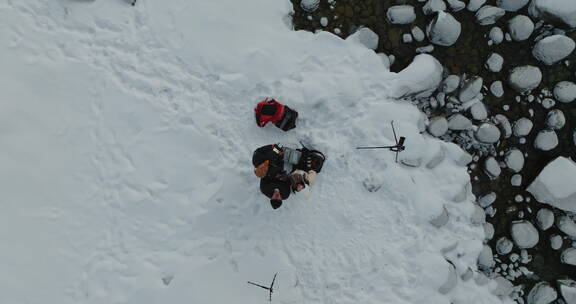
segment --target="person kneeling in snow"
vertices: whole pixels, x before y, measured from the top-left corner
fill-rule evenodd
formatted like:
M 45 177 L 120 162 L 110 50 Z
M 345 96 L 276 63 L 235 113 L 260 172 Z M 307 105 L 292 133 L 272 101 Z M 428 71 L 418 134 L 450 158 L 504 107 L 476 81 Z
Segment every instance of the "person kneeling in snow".
M 252 161 L 255 168 L 255 175 L 261 179 L 260 184 L 260 189 L 263 194 L 270 198 L 270 203 L 275 210 L 282 205 L 282 200 L 287 199 L 290 195 L 291 190 L 294 193 L 303 190 L 308 185 L 312 185 L 315 181 L 317 173 L 321 170 L 325 157 L 321 152 L 304 148 L 300 149 L 296 149 L 288 147 L 283 147 L 277 144 L 260 147 L 254 152 Z

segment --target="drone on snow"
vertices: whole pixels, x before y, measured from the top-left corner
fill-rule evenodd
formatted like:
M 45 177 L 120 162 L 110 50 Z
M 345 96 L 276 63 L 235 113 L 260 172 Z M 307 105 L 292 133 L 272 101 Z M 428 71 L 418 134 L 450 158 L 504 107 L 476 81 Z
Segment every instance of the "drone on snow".
M 395 130 L 393 121 L 391 121 L 391 124 L 394 136 L 395 141 L 396 145 L 386 146 L 366 147 L 358 147 L 355 149 L 387 149 L 391 151 L 396 153 L 395 160 L 397 163 L 398 155 L 399 153 L 405 150 L 405 148 L 404 143 L 406 138 L 402 136 L 401 136 L 399 140 L 398 139 Z

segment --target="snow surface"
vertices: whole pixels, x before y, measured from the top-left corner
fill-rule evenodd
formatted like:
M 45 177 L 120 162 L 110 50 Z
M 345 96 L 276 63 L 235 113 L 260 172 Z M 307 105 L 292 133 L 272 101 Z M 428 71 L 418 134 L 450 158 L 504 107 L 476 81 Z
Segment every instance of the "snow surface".
M 534 181 L 527 189 L 539 202 L 548 204 L 554 207 L 567 211 L 576 212 L 576 183 L 574 183 L 573 177 L 576 176 L 576 164 L 568 158 L 562 157 L 558 157 L 553 161 L 546 165 L 546 167 L 542 170 Z
M 0 303 L 268 303 L 266 291 L 245 283 L 249 281 L 265 284 L 278 272 L 273 303 L 500 303 L 490 292 L 494 285 L 477 286 L 474 280 L 459 283 L 445 296 L 438 292 L 451 270 L 440 249 L 458 243 L 451 258 L 459 272 L 475 267 L 484 237 L 483 229 L 457 219 L 468 218 L 474 209 L 466 169 L 447 159 L 432 170 L 406 168 L 393 162 L 394 154 L 371 150 L 361 154 L 353 147 L 368 144 L 392 144 L 393 137 L 387 126 L 393 118 L 400 134 L 409 138 L 401 157 L 430 157 L 427 152 L 450 144 L 419 134 L 417 123 L 421 113 L 412 105 L 385 98 L 397 85 L 398 74 L 389 73 L 376 53 L 357 42 L 345 41 L 329 33 L 294 32 L 286 22 L 291 2 L 258 0 L 248 3 L 232 0 L 206 1 L 140 1 L 133 7 L 121 1 L 68 1 L 34 0 L 0 2 L 1 59 L 0 86 L 2 92 L 0 172 L 3 199 L 0 221 L 7 229 L 0 229 L 2 269 Z M 292 196 L 279 210 L 273 210 L 259 190 L 250 160 L 253 149 L 268 143 L 303 139 L 327 153 L 328 159 L 312 191 Z M 270 125 L 260 130 L 253 122 L 253 106 L 264 96 L 273 96 L 301 112 L 298 128 L 286 134 Z M 454 218 L 439 230 L 428 222 L 446 206 Z M 383 187 L 378 192 L 367 192 L 359 182 L 370 174 L 377 176 Z M 449 201 L 463 189 L 468 189 L 465 201 L 458 204 Z

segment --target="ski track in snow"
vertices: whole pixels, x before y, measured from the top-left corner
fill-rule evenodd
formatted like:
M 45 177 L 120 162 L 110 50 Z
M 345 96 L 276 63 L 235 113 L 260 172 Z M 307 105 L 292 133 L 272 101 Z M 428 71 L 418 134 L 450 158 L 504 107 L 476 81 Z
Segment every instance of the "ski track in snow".
M 437 255 L 440 249 L 458 241 L 464 244 L 482 239 L 481 229 L 469 226 L 470 204 L 450 204 L 451 222 L 439 230 L 428 224 L 431 214 L 440 210 L 421 210 L 425 199 L 448 201 L 456 188 L 443 188 L 446 193 L 426 193 L 419 196 L 409 192 L 418 187 L 436 188 L 429 180 L 451 181 L 461 185 L 466 169 L 445 169 L 457 177 L 442 176 L 444 171 L 403 168 L 393 162 L 393 154 L 383 151 L 357 152 L 353 146 L 393 142 L 387 123 L 396 118 L 399 131 L 409 134 L 407 145 L 416 148 L 412 155 L 427 157 L 423 147 L 439 147 L 440 143 L 420 136 L 413 122 L 417 120 L 418 112 L 412 106 L 381 102 L 393 80 L 385 83 L 370 79 L 370 71 L 360 74 L 365 79 L 351 80 L 352 95 L 313 90 L 305 83 L 322 71 L 339 72 L 336 63 L 349 64 L 356 55 L 337 59 L 307 55 L 281 78 L 258 78 L 256 82 L 237 72 L 210 73 L 211 66 L 200 61 L 192 62 L 179 51 L 189 42 L 178 25 L 177 11 L 171 11 L 164 20 L 172 30 L 169 37 L 161 37 L 150 27 L 159 22 L 150 15 L 159 5 L 141 1 L 134 9 L 121 1 L 22 1 L 6 0 L 0 4 L 0 10 L 23 21 L 8 25 L 9 47 L 20 50 L 29 62 L 47 66 L 63 60 L 87 64 L 105 80 L 95 77 L 87 94 L 90 98 L 88 137 L 95 148 L 88 157 L 93 170 L 77 178 L 86 182 L 88 204 L 41 208 L 37 216 L 54 220 L 69 219 L 64 225 L 69 248 L 59 248 L 62 254 L 82 267 L 81 273 L 74 273 L 66 291 L 72 303 L 154 303 L 163 296 L 169 297 L 170 287 L 182 291 L 191 288 L 195 293 L 201 287 L 186 287 L 191 272 L 210 273 L 218 269 L 240 282 L 240 288 L 265 300 L 265 295 L 244 285 L 246 280 L 266 280 L 279 271 L 279 285 L 287 276 L 298 278 L 285 297 L 279 289 L 278 303 L 418 303 L 443 297 L 428 299 L 429 293 L 416 293 L 434 274 L 422 266 L 429 255 Z M 327 163 L 310 193 L 294 195 L 277 211 L 271 210 L 267 199 L 260 194 L 250 161 L 252 151 L 262 144 L 299 140 L 307 141 L 328 154 Z M 284 133 L 270 126 L 260 130 L 253 123 L 252 108 L 260 98 L 269 94 L 299 110 L 301 119 L 296 130 Z M 361 181 L 375 173 L 384 185 L 376 194 L 363 190 Z M 108 89 L 133 98 L 138 103 L 123 105 L 121 99 L 111 100 Z M 31 31 L 50 37 L 37 44 L 26 39 Z M 144 121 L 132 106 L 136 106 L 153 115 L 153 121 Z M 266 50 L 255 50 L 253 61 L 270 56 Z M 176 298 L 174 303 L 200 303 L 199 299 Z M 166 276 L 175 276 L 170 286 L 163 286 L 160 279 Z M 180 162 L 192 171 L 173 172 Z M 365 129 L 364 122 L 382 123 Z M 113 14 L 105 15 L 106 6 L 112 7 Z M 320 77 L 318 86 L 331 80 Z M 254 262 L 262 268 L 255 271 Z

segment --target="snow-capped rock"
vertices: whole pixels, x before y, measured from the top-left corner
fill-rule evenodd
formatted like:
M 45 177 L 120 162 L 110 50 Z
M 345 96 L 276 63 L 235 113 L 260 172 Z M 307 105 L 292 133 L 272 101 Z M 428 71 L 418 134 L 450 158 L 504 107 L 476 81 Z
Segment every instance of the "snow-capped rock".
M 514 123 L 513 131 L 515 136 L 519 137 L 523 137 L 528 135 L 531 131 L 533 127 L 533 122 L 529 119 L 524 117 L 519 119 Z
M 561 215 L 563 216 L 559 216 L 556 220 L 556 225 L 560 231 L 564 232 L 567 235 L 572 239 L 576 239 L 576 224 L 570 217 L 566 215 Z
M 527 304 L 548 304 L 556 300 L 558 295 L 555 289 L 546 282 L 542 282 L 535 284 L 529 293 L 527 297 Z
M 511 252 L 513 248 L 513 243 L 509 239 L 505 237 L 500 237 L 502 238 L 499 238 L 496 244 L 496 252 L 500 255 L 505 255 Z
M 452 263 L 448 263 L 449 265 L 448 277 L 447 278 L 443 285 L 439 287 L 438 291 L 442 294 L 447 294 L 454 289 L 457 284 L 458 280 L 458 275 L 456 271 L 455 267 Z
M 496 73 L 501 71 L 504 61 L 503 57 L 496 53 L 492 53 L 488 58 L 485 65 L 488 70 L 492 72 L 496 72 Z
M 564 250 L 561 255 L 561 259 L 562 263 L 568 264 L 571 265 L 576 266 L 576 248 L 569 248 L 565 250 Z
M 554 214 L 551 210 L 544 208 L 543 208 L 538 211 L 536 218 L 538 227 L 542 230 L 546 230 L 550 228 L 554 223 Z
M 460 82 L 460 77 L 457 75 L 450 75 L 444 79 L 442 87 L 442 91 L 447 94 L 454 92 L 458 87 Z
M 551 130 L 543 130 L 539 132 L 534 141 L 534 147 L 543 151 L 549 151 L 557 147 L 557 146 L 559 142 L 558 137 L 555 131 Z
M 499 129 L 494 124 L 490 123 L 484 123 L 480 125 L 475 134 L 476 138 L 481 142 L 489 144 L 497 142 L 500 138 L 501 133 Z
M 451 11 L 456 12 L 457 12 L 465 8 L 466 6 L 466 5 L 463 1 L 457 0 L 447 0 L 447 2 L 450 7 Z
M 478 258 L 478 267 L 482 270 L 490 270 L 495 264 L 495 262 L 493 256 L 492 250 L 488 245 L 484 245 L 482 250 Z
M 498 98 L 503 96 L 504 95 L 504 91 L 502 82 L 498 80 L 498 81 L 493 82 L 490 87 L 490 90 L 493 95 Z
M 528 5 L 529 0 L 497 0 L 496 2 L 497 6 L 507 11 L 509 11 L 514 12 L 519 10 L 525 6 L 527 3 Z
M 420 42 L 424 40 L 426 36 L 425 35 L 424 31 L 417 26 L 413 26 L 415 27 L 412 27 L 411 32 L 412 35 L 416 41 Z
M 505 162 L 509 169 L 510 169 L 515 172 L 518 172 L 522 170 L 524 163 L 524 156 L 522 152 L 520 150 L 513 148 L 506 153 Z
M 365 27 L 361 27 L 363 28 L 358 29 L 355 33 L 349 36 L 346 40 L 350 41 L 354 41 L 361 44 L 365 46 L 369 49 L 375 50 L 378 46 L 379 40 L 379 36 L 374 32 L 370 29 Z
M 511 185 L 514 186 L 518 187 L 521 186 L 522 182 L 522 175 L 518 174 L 514 174 L 511 178 Z
M 487 110 L 485 106 L 482 102 L 478 102 L 476 103 L 470 107 L 470 112 L 474 120 L 483 120 L 487 118 L 488 116 Z
M 497 197 L 496 193 L 494 192 L 490 192 L 482 196 L 478 199 L 478 203 L 481 207 L 485 208 L 489 206 L 493 203 L 494 203 Z
M 395 24 L 409 24 L 415 21 L 416 15 L 413 5 L 398 5 L 390 7 L 387 11 L 387 18 L 390 23 Z
M 448 223 L 449 219 L 449 214 L 446 208 L 444 207 L 441 214 L 437 216 L 430 220 L 430 223 L 437 228 L 438 228 L 442 227 Z
M 501 173 L 501 169 L 498 162 L 497 162 L 495 158 L 490 156 L 485 160 L 484 165 L 484 170 L 490 178 L 490 179 L 494 179 L 498 178 Z
M 486 221 L 486 219 L 485 221 L 486 215 L 484 211 L 480 206 L 476 205 L 474 205 L 474 210 L 470 218 L 471 220 L 472 225 L 477 226 L 483 225 Z
M 461 31 L 461 24 L 453 16 L 448 13 L 441 11 L 439 11 L 427 27 L 427 35 L 430 40 L 433 44 L 444 46 L 450 46 L 454 44 L 458 39 L 460 35 Z
M 538 60 L 542 62 L 547 65 L 551 65 L 554 64 L 570 55 L 576 47 L 576 43 L 570 38 L 564 35 L 553 35 L 542 39 L 536 43 L 532 51 L 533 56 Z
M 478 10 L 485 4 L 486 0 L 470 0 L 466 8 L 467 8 L 468 11 L 475 12 Z
M 530 37 L 534 30 L 535 26 L 532 20 L 528 17 L 524 15 L 517 15 L 508 21 L 507 27 L 511 37 L 515 41 L 524 41 Z
M 531 90 L 537 87 L 540 83 L 542 79 L 542 73 L 539 68 L 534 66 L 527 65 L 514 68 L 508 77 L 508 81 L 511 87 L 517 91 L 521 93 Z
M 398 73 L 397 78 L 398 85 L 392 95 L 397 98 L 410 96 L 421 97 L 430 97 L 437 88 L 442 80 L 443 67 L 433 56 L 426 54 L 421 54 L 416 56 L 411 64 L 400 72 Z
M 467 102 L 471 100 L 479 94 L 482 88 L 483 81 L 482 77 L 477 76 L 470 79 L 464 84 L 458 95 L 458 99 L 463 103 Z
M 425 15 L 429 15 L 439 11 L 445 11 L 446 9 L 446 5 L 444 1 L 442 0 L 428 0 L 426 4 L 423 7 L 423 12 Z
M 559 250 L 562 246 L 563 244 L 563 240 L 561 236 L 555 234 L 550 237 L 550 244 L 551 248 L 555 250 Z
M 488 5 L 485 5 L 478 10 L 475 15 L 477 23 L 481 25 L 490 25 L 496 23 L 496 21 L 505 15 L 506 11 L 502 8 Z
M 494 234 L 494 228 L 492 224 L 490 223 L 486 223 L 483 225 L 485 238 L 486 240 L 490 240 L 493 238 Z
M 508 297 L 513 291 L 514 286 L 510 281 L 505 278 L 501 276 L 494 277 L 494 281 L 497 283 L 497 287 L 491 292 L 495 295 L 501 297 Z
M 555 101 L 553 99 L 549 98 L 544 98 L 541 103 L 542 105 L 545 109 L 549 109 L 553 107 L 555 105 Z
M 575 281 L 571 279 L 565 279 L 563 280 L 559 280 L 557 281 L 560 291 L 560 293 L 564 299 L 564 301 L 568 304 L 575 304 L 576 302 L 576 281 Z
M 501 114 L 498 114 L 494 116 L 494 122 L 497 124 L 501 131 L 504 138 L 509 138 L 512 134 L 512 127 L 507 117 Z
M 428 127 L 428 132 L 432 135 L 438 137 L 443 136 L 448 130 L 448 122 L 445 117 L 441 116 L 437 116 L 432 118 L 431 117 Z
M 576 84 L 572 82 L 568 81 L 563 81 L 556 84 L 553 91 L 554 93 L 555 98 L 560 102 L 564 103 L 568 103 L 573 102 L 576 98 Z
M 533 182 L 527 189 L 539 202 L 548 204 L 554 207 L 567 211 L 576 212 L 576 184 L 573 177 L 576 176 L 576 164 L 568 158 L 562 157 L 558 157 L 544 168 L 539 174 Z
M 458 131 L 470 129 L 473 125 L 471 121 L 466 117 L 461 114 L 458 114 L 458 113 L 453 115 L 448 118 L 448 128 L 451 130 L 456 130 Z
M 557 130 L 559 130 L 563 128 L 566 122 L 566 119 L 562 111 L 558 109 L 555 109 L 550 111 L 547 115 L 546 124 L 551 128 Z
M 318 9 L 320 2 L 320 0 L 301 0 L 300 5 L 303 10 L 310 13 L 315 11 Z
M 573 28 L 576 27 L 576 1 L 572 0 L 555 1 L 545 0 L 532 0 L 529 6 L 529 12 L 531 16 L 545 20 L 551 22 L 561 22 Z
M 489 37 L 492 42 L 497 45 L 498 44 L 500 44 L 504 39 L 504 34 L 502 30 L 498 27 L 494 27 L 490 30 L 489 35 Z
M 523 220 L 521 221 L 516 221 L 512 223 L 511 232 L 512 238 L 517 247 L 521 249 L 532 248 L 538 243 L 539 239 L 539 234 L 537 229 L 528 221 Z
M 403 35 L 403 43 L 412 43 L 413 39 L 412 35 L 408 33 L 404 34 Z

